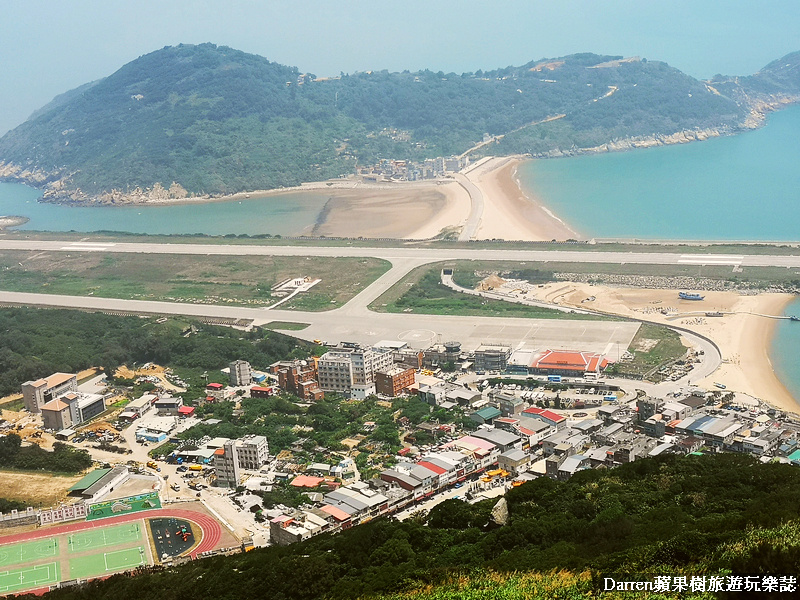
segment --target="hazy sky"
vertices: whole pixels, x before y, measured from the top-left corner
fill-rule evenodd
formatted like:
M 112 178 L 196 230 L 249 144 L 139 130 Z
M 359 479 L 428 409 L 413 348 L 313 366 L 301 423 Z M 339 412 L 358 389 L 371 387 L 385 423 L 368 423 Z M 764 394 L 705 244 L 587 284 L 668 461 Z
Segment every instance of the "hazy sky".
M 233 47 L 322 76 L 361 70 L 431 69 L 457 73 L 522 64 L 534 59 L 587 51 L 606 54 L 637 55 L 666 62 L 701 79 L 716 74 L 750 74 L 772 60 L 800 49 L 800 0 L 505 0 L 406 0 L 398 3 L 373 0 L 4 0 L 0 28 L 0 135 L 24 121 L 34 111 L 58 94 L 111 73 L 136 57 L 167 45 L 209 42 Z

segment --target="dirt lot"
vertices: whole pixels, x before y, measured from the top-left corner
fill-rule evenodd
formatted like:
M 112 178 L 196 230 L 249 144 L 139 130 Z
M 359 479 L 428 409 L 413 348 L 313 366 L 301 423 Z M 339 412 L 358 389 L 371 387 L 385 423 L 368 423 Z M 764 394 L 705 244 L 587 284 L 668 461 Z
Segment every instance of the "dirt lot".
M 32 506 L 43 507 L 54 506 L 66 498 L 68 488 L 81 479 L 84 475 L 68 476 L 57 476 L 27 472 L 18 472 L 0 471 L 0 495 L 10 500 L 17 500 L 31 503 Z
M 128 379 L 133 379 L 140 376 L 155 377 L 159 379 L 163 388 L 169 391 L 176 392 L 185 392 L 186 390 L 176 386 L 169 382 L 165 375 L 165 368 L 158 365 L 152 364 L 147 368 L 139 369 L 135 371 L 124 365 L 119 367 L 114 376 L 121 377 Z

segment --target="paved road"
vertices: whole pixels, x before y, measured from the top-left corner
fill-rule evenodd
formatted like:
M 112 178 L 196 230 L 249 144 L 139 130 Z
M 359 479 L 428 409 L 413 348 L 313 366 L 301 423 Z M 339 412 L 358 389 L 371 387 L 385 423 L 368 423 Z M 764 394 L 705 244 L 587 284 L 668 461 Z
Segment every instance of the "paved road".
M 35 251 L 212 255 L 355 257 L 376 257 L 390 261 L 393 267 L 340 309 L 321 313 L 172 303 L 24 293 L 0 292 L 0 302 L 28 305 L 92 308 L 98 310 L 251 319 L 258 325 L 272 321 L 289 321 L 309 323 L 309 328 L 293 334 L 304 339 L 343 340 L 372 343 L 382 340 L 401 340 L 418 349 L 437 341 L 460 340 L 465 350 L 471 350 L 483 343 L 503 343 L 517 347 L 524 344 L 537 347 L 579 347 L 584 350 L 603 352 L 613 346 L 627 347 L 638 326 L 634 323 L 606 323 L 582 321 L 546 320 L 374 313 L 367 306 L 414 268 L 428 263 L 446 260 L 489 260 L 637 264 L 672 264 L 743 266 L 780 266 L 800 269 L 800 256 L 689 254 L 669 252 L 609 252 L 558 250 L 477 249 L 321 247 L 111 242 L 78 242 L 2 239 L 0 248 Z M 719 363 L 719 354 L 711 343 L 696 336 L 685 334 L 706 353 L 707 361 L 691 377 L 696 381 L 714 371 Z
M 458 238 L 459 241 L 466 241 L 475 239 L 479 227 L 481 222 L 484 210 L 484 199 L 481 190 L 464 174 L 458 173 L 454 175 L 457 182 L 466 190 L 470 197 L 471 203 L 471 207 L 470 214 Z

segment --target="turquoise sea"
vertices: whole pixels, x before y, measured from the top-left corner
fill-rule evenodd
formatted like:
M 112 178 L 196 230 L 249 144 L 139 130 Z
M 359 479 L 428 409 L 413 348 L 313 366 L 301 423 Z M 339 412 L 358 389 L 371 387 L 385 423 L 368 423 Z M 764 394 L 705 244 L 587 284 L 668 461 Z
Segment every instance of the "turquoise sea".
M 296 193 L 236 201 L 158 206 L 77 207 L 37 202 L 41 194 L 38 190 L 19 184 L 0 183 L 0 215 L 24 216 L 31 219 L 19 229 L 50 231 L 66 231 L 91 232 L 99 230 L 156 234 L 247 234 L 296 235 L 315 223 L 328 198 L 325 194 L 315 193 Z
M 518 168 L 519 182 L 584 238 L 614 238 L 800 241 L 800 105 L 770 115 L 766 126 L 759 129 L 703 142 L 559 159 L 529 161 Z
M 783 320 L 778 324 L 770 353 L 770 359 L 776 372 L 781 380 L 798 403 L 800 403 L 800 362 L 797 350 L 800 346 L 800 323 Z M 786 314 L 800 316 L 800 297 L 786 308 Z
M 583 237 L 612 238 L 799 241 L 800 234 L 800 105 L 770 115 L 767 124 L 761 129 L 698 143 L 659 147 L 628 152 L 591 155 L 552 160 L 537 160 L 522 164 L 518 170 L 520 183 Z M 800 403 L 800 361 L 796 359 L 800 341 L 800 323 L 779 320 L 770 354 L 775 372 Z M 800 316 L 799 298 L 786 311 Z

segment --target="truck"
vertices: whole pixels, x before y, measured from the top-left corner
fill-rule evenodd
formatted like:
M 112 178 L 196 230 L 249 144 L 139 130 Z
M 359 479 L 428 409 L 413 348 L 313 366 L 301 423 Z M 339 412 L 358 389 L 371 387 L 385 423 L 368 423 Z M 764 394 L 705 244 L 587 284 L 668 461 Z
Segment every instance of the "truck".
M 196 464 L 194 464 L 189 466 L 189 470 L 194 471 L 202 471 L 203 468 L 202 465 Z
M 158 469 L 158 467 L 157 463 L 151 460 L 146 463 L 148 468 L 154 469 Z
M 177 483 L 174 483 L 170 486 L 172 490 L 177 492 L 181 490 L 181 486 Z

